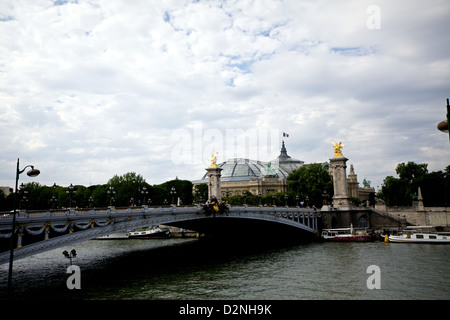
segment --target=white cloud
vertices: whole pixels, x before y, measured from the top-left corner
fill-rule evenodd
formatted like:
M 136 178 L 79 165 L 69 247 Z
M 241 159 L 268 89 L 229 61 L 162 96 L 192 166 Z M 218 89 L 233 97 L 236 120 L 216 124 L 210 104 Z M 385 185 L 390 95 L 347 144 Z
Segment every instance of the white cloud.
M 410 161 L 429 163 L 429 170 L 441 170 L 447 165 L 450 154 L 447 136 L 436 129 L 436 124 L 445 118 L 445 100 L 448 96 L 450 58 L 445 40 L 449 25 L 450 5 L 442 1 L 378 1 L 381 29 L 367 29 L 369 1 L 272 1 L 93 1 L 3 1 L 0 6 L 0 125 L 1 156 L 0 185 L 13 185 L 16 158 L 25 163 L 31 162 L 41 169 L 40 183 L 76 184 L 105 183 L 114 175 L 134 171 L 142 175 L 151 183 L 159 183 L 171 178 L 196 179 L 201 177 L 206 159 L 184 167 L 170 159 L 178 143 L 171 138 L 172 132 L 192 132 L 192 123 L 202 122 L 204 133 L 215 128 L 226 137 L 226 131 L 277 130 L 291 133 L 286 143 L 289 155 L 307 162 L 326 161 L 332 154 L 331 141 L 342 140 L 346 146 L 344 153 L 355 166 L 359 179 L 367 178 L 379 186 L 386 175 L 394 174 L 396 163 Z M 281 141 L 273 141 L 269 150 L 278 149 Z M 247 150 L 250 155 L 259 154 L 253 149 Z M 204 140 L 201 145 L 208 146 L 211 142 Z

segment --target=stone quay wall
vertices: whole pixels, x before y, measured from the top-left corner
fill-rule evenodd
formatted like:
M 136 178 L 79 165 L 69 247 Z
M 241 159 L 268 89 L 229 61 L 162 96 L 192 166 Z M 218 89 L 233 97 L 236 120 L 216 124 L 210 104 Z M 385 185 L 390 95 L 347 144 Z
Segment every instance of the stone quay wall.
M 441 227 L 448 228 L 450 221 L 450 207 L 425 207 L 421 206 L 403 207 L 396 207 L 376 206 L 376 210 L 380 212 L 385 212 L 391 215 L 400 219 L 406 220 L 407 223 L 411 225 L 422 226 L 428 226 Z
M 389 207 L 377 207 L 375 208 L 357 208 L 349 210 L 337 210 L 321 211 L 322 217 L 322 228 L 341 228 L 350 227 L 351 223 L 355 228 L 360 227 L 363 222 L 365 226 L 377 229 L 390 228 L 403 228 L 407 226 L 431 226 L 443 228 L 445 230 L 450 230 L 450 207 L 397 207 L 393 208 Z

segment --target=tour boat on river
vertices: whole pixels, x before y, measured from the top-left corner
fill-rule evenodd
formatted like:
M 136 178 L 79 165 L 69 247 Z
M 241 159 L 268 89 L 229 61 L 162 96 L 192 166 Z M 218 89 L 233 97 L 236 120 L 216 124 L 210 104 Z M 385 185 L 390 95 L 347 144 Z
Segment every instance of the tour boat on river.
M 133 239 L 137 238 L 142 239 L 163 239 L 170 238 L 171 236 L 170 230 L 167 228 L 153 227 L 151 228 L 146 228 L 132 231 L 129 233 L 129 237 Z
M 374 234 L 367 231 L 367 228 L 360 230 L 354 229 L 351 224 L 350 228 L 346 228 L 324 229 L 322 231 L 322 237 L 325 241 L 344 242 L 368 242 L 374 240 Z
M 116 233 L 103 236 L 94 239 L 99 240 L 115 240 L 128 239 L 129 237 L 129 232 L 118 232 L 120 233 Z
M 426 231 L 427 229 L 434 228 L 429 226 L 417 226 L 413 227 L 406 227 L 400 235 L 389 235 L 388 240 L 389 242 L 400 243 L 450 243 L 450 232 L 436 232 Z

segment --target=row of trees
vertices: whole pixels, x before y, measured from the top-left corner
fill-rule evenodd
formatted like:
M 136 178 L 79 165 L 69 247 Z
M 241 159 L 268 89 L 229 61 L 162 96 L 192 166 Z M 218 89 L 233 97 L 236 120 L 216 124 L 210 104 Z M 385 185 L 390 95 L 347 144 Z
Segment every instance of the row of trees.
M 419 195 L 418 191 L 420 186 L 424 206 L 448 206 L 450 197 L 450 165 L 445 168 L 444 171 L 428 172 L 428 165 L 425 163 L 419 164 L 412 162 L 407 163 L 401 163 L 397 165 L 396 172 L 399 177 L 388 176 L 384 180 L 381 191 L 376 195 L 380 198 L 384 200 L 387 206 L 408 206 L 412 205 L 413 201 L 418 200 Z
M 149 185 L 142 176 L 132 172 L 119 176 L 116 175 L 109 180 L 107 184 L 86 187 L 81 185 L 59 186 L 55 184 L 52 186 L 43 186 L 36 182 L 32 182 L 22 185 L 18 193 L 17 208 L 39 210 L 54 209 L 72 207 L 86 208 L 95 207 L 106 207 L 110 205 L 118 206 L 139 206 L 144 204 L 151 205 L 162 205 L 176 203 L 179 197 L 183 204 L 191 204 L 193 200 L 192 193 L 192 183 L 189 181 L 176 179 L 157 185 Z M 12 193 L 7 196 L 0 190 L 0 211 L 8 211 L 13 209 L 14 194 Z

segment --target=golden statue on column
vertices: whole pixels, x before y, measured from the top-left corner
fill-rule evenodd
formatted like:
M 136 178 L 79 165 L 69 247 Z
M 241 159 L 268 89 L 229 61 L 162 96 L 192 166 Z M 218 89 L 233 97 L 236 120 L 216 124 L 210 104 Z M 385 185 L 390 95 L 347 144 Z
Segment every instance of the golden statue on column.
M 342 142 L 337 143 L 333 142 L 332 142 L 334 146 L 333 148 L 334 150 L 334 157 L 343 157 L 341 150 L 342 150 L 342 149 L 345 145 L 342 144 Z
M 217 162 L 217 156 L 218 152 L 215 152 L 215 153 L 211 155 L 209 159 L 211 162 L 210 167 L 218 167 Z

